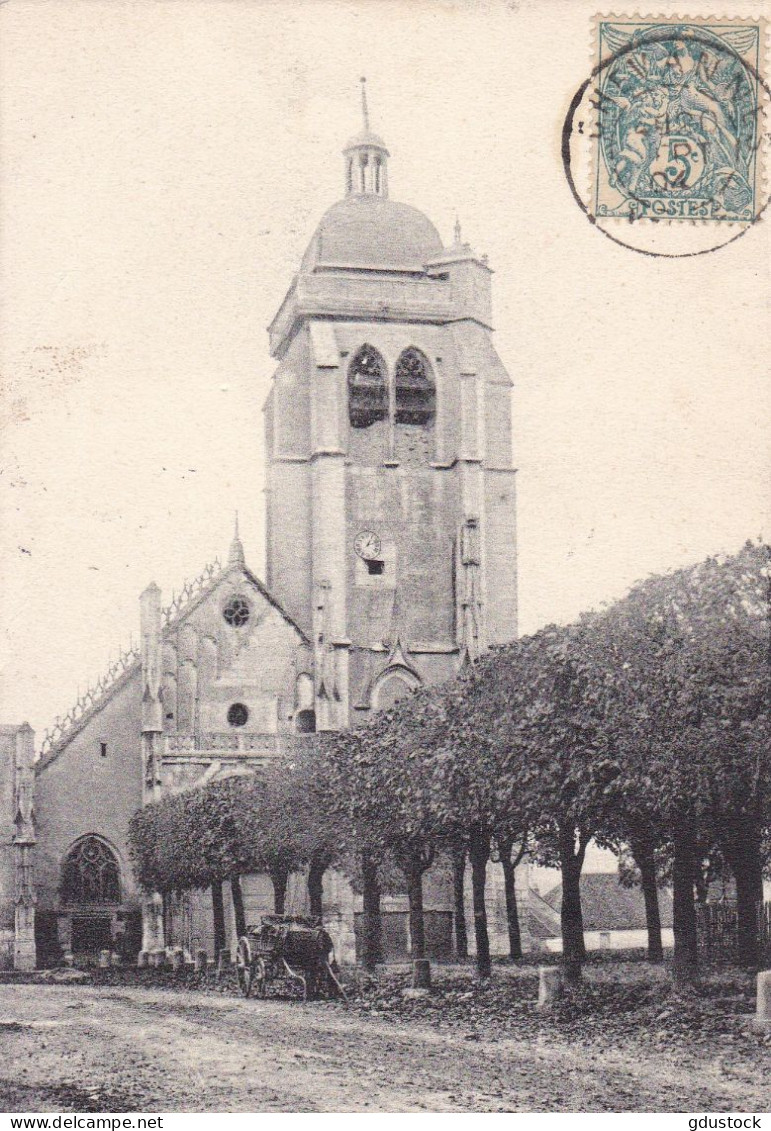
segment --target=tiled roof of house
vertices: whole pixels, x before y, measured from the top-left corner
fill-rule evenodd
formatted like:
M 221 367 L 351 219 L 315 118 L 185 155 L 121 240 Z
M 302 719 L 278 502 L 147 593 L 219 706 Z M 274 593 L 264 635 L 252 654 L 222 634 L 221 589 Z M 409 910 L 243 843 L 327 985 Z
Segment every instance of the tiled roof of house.
M 584 930 L 628 930 L 645 928 L 646 922 L 643 894 L 640 888 L 626 888 L 621 885 L 615 873 L 588 873 L 581 876 L 580 887 Z M 671 894 L 663 889 L 659 889 L 659 905 L 662 927 L 671 927 L 673 922 Z M 562 886 L 558 885 L 544 897 L 546 901 L 557 913 L 561 910 Z
M 531 889 L 528 894 L 528 898 L 526 906 L 526 923 L 527 929 L 532 938 L 539 939 L 553 938 L 560 935 L 560 921 L 559 914 L 538 893 Z

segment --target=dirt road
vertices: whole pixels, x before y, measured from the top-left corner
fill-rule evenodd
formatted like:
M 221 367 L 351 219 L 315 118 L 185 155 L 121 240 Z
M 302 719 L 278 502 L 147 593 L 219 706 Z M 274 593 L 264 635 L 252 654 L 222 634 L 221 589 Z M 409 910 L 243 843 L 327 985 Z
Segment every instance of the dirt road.
M 637 1048 L 614 1048 L 602 1053 L 562 1041 L 471 1040 L 411 1023 L 396 1024 L 357 1016 L 341 1005 L 246 1000 L 217 995 L 124 987 L 1 985 L 0 990 L 0 1107 L 1 1111 L 129 1111 L 374 1112 L 763 1110 L 769 1098 L 761 1080 L 736 1079 L 716 1062 L 695 1079 L 693 1073 L 668 1062 L 666 1055 L 641 1057 Z

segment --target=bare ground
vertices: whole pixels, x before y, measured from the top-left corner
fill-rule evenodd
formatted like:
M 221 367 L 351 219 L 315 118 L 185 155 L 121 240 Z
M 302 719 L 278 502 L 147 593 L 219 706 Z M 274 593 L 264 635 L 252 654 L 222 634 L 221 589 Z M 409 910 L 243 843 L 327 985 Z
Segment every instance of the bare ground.
M 403 1013 L 397 989 L 348 1005 L 280 1000 L 254 1001 L 205 990 L 136 985 L 0 985 L 0 1110 L 7 1112 L 42 1111 L 463 1112 L 572 1111 L 767 1111 L 771 1105 L 771 1087 L 764 1078 L 771 1047 L 736 1026 L 730 1033 L 703 1034 L 695 1044 L 649 1032 L 625 1036 L 611 1024 L 585 1033 L 544 1020 L 518 1028 L 486 1028 L 465 1016 L 461 1007 L 477 1002 L 468 988 L 450 981 L 444 995 L 411 1003 Z M 454 1010 L 459 1022 L 448 1027 L 441 1020 Z

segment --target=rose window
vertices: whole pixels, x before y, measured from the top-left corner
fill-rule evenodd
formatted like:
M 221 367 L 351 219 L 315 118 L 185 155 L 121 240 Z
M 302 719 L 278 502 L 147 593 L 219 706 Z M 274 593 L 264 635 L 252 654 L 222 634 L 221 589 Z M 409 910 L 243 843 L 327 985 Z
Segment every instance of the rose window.
M 241 627 L 248 622 L 250 615 L 250 609 L 248 604 L 244 598 L 240 597 L 232 597 L 223 610 L 223 616 L 227 623 L 233 627 Z

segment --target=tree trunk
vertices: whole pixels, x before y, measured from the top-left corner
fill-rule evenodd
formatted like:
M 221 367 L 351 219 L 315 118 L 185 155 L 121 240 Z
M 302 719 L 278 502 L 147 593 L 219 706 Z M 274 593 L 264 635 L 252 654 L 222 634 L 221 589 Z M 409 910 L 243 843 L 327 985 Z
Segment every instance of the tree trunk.
M 586 954 L 583 935 L 583 924 L 580 893 L 580 880 L 586 844 L 582 837 L 576 850 L 574 823 L 568 822 L 559 826 L 559 849 L 562 884 L 561 927 L 563 948 L 562 963 L 566 982 L 576 983 L 581 980 L 582 964 Z
M 362 963 L 365 969 L 371 972 L 375 970 L 376 964 L 382 960 L 382 948 L 380 906 L 380 890 L 376 865 L 369 856 L 363 856 L 362 861 L 363 891 L 363 920 Z
M 511 859 L 511 843 L 499 839 L 499 846 L 501 857 L 501 863 L 504 875 L 504 888 L 506 905 L 510 958 L 514 961 L 522 958 L 522 945 L 517 903 L 515 874 L 516 868 Z
M 737 957 L 740 965 L 751 970 L 757 970 L 760 957 L 758 931 L 758 905 L 763 898 L 762 863 L 758 825 L 751 824 L 746 818 L 736 822 L 741 835 L 723 848 L 736 883 L 737 903 Z
M 663 951 L 660 915 L 653 844 L 649 841 L 633 846 L 633 854 L 641 876 L 641 886 L 644 899 L 648 942 L 648 961 L 652 963 L 663 963 Z
M 696 916 L 694 902 L 694 878 L 696 865 L 694 839 L 688 816 L 684 814 L 675 822 L 676 826 L 673 838 L 673 909 L 674 949 L 673 972 L 675 983 L 683 988 L 692 985 L 697 975 L 698 961 Z
M 489 979 L 491 975 L 491 961 L 485 901 L 486 879 L 486 869 L 490 853 L 491 837 L 488 831 L 475 824 L 470 831 L 470 856 L 472 871 L 472 884 L 477 973 L 480 979 Z
M 270 870 L 270 875 L 274 891 L 274 914 L 283 916 L 285 913 L 285 905 L 289 874 L 287 868 L 280 866 L 275 866 Z
M 213 917 L 215 962 L 220 953 L 226 946 L 226 933 L 222 887 L 221 881 L 216 881 L 211 886 Z
M 459 846 L 452 851 L 453 872 L 454 906 L 456 955 L 457 959 L 468 959 L 468 940 L 465 913 L 465 895 L 464 888 L 466 861 L 466 846 Z
M 425 931 L 423 901 L 423 869 L 421 860 L 411 856 L 405 863 L 403 868 L 407 882 L 407 890 L 409 905 L 409 914 L 411 941 L 411 958 L 416 959 L 425 958 Z
M 236 930 L 236 934 L 239 939 L 246 934 L 246 922 L 241 881 L 240 876 L 233 876 L 231 879 L 231 891 L 234 910 Z
M 323 919 L 323 877 L 327 867 L 326 857 L 314 854 L 310 859 L 307 883 L 311 916 Z

